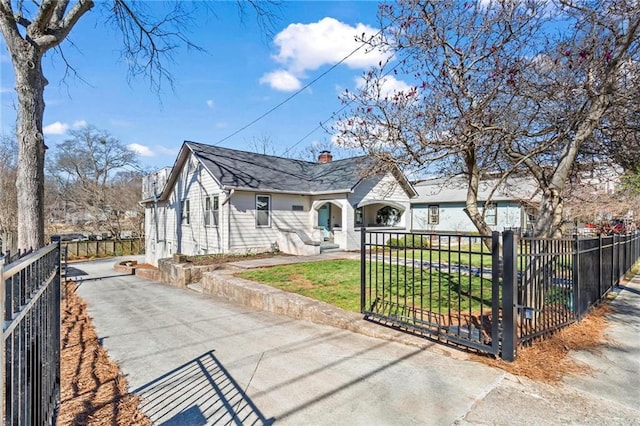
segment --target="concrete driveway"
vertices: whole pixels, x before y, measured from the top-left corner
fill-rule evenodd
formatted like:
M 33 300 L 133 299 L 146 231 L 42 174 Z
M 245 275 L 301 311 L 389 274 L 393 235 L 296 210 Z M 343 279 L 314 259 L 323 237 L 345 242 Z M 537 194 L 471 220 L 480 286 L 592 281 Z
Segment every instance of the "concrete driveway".
M 238 424 L 361 425 L 532 424 L 560 423 L 569 424 L 637 424 L 638 410 L 618 404 L 612 405 L 579 391 L 536 384 L 475 362 L 443 355 L 443 350 L 422 349 L 368 337 L 351 332 L 245 308 L 187 290 L 174 288 L 132 276 L 123 276 L 112 270 L 114 259 L 72 265 L 80 272 L 78 294 L 86 300 L 98 334 L 109 353 L 127 376 L 131 390 L 143 398 L 143 409 L 156 424 L 173 425 Z
M 88 274 L 82 276 L 78 292 L 88 303 L 98 334 L 109 353 L 121 366 L 129 381 L 130 389 L 145 399 L 143 408 L 156 424 L 193 425 L 216 424 L 262 424 L 276 421 L 283 424 L 450 424 L 467 413 L 478 397 L 493 387 L 504 376 L 502 372 L 474 363 L 451 359 L 429 351 L 366 337 L 351 332 L 243 308 L 215 299 L 130 276 L 120 276 L 111 269 L 114 260 L 73 265 Z

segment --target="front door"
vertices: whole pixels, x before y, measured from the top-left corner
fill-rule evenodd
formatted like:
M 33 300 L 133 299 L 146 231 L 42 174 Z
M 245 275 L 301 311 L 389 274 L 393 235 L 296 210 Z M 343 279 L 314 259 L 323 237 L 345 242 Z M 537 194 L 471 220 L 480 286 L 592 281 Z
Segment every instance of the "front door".
M 324 232 L 324 237 L 328 239 L 330 228 L 331 204 L 327 203 L 318 209 L 318 227 L 323 228 Z

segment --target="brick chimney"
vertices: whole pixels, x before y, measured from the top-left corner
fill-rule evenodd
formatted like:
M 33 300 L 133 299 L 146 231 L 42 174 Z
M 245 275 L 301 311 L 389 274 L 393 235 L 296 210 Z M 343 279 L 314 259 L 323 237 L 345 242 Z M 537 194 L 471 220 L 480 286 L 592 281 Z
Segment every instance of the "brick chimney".
M 317 162 L 320 164 L 328 163 L 332 161 L 332 155 L 330 151 L 325 150 L 320 152 Z

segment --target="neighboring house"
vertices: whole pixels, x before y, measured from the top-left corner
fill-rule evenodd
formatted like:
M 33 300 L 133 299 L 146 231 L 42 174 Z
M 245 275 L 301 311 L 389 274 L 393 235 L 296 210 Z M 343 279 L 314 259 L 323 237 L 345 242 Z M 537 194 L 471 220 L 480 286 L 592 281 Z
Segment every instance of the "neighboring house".
M 178 253 L 190 255 L 221 253 L 239 253 L 267 251 L 277 248 L 289 254 L 312 254 L 320 252 L 321 244 L 332 243 L 331 247 L 347 250 L 359 250 L 361 226 L 387 226 L 400 229 L 408 229 L 410 200 L 417 192 L 398 170 L 373 177 L 369 175 L 374 161 L 366 156 L 333 161 L 329 151 L 321 152 L 317 163 L 265 155 L 185 141 L 172 168 L 160 170 L 145 177 L 143 183 L 145 214 L 146 255 L 148 263 L 157 264 L 157 260 Z
M 443 178 L 423 180 L 414 183 L 414 187 L 419 196 L 411 200 L 412 222 L 410 227 L 412 231 L 465 232 L 479 232 L 465 212 L 467 191 L 467 181 L 465 177 L 458 176 L 450 178 Z M 538 198 L 536 194 L 537 187 L 534 180 L 527 178 L 518 177 L 505 179 L 491 195 L 492 190 L 499 182 L 494 179 L 481 181 L 478 194 L 478 205 L 480 212 L 484 213 L 487 224 L 495 231 L 503 231 L 507 229 L 521 230 L 526 233 L 532 225 Z

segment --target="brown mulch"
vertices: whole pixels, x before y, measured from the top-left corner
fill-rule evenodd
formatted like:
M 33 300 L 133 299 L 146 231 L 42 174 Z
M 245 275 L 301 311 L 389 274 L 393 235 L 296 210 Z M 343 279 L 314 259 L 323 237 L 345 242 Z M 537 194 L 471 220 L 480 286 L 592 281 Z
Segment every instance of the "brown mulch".
M 156 270 L 159 269 L 155 266 L 147 263 L 139 263 L 135 265 L 135 268 L 140 269 L 152 269 Z
M 57 425 L 151 425 L 150 420 L 139 411 L 139 397 L 128 393 L 126 379 L 120 374 L 118 366 L 109 358 L 97 336 L 87 312 L 86 303 L 75 293 L 75 283 L 66 282 L 66 298 L 62 304 L 61 355 L 61 402 L 57 420 Z
M 516 360 L 511 363 L 482 356 L 475 356 L 475 358 L 485 363 L 502 369 L 513 374 L 527 377 L 534 380 L 552 384 L 560 381 L 563 376 L 570 374 L 584 374 L 590 371 L 589 367 L 568 357 L 569 351 L 585 350 L 590 351 L 596 351 L 607 343 L 605 332 L 607 326 L 606 315 L 615 310 L 609 304 L 601 304 L 584 317 L 581 321 L 570 325 L 560 330 L 543 340 L 536 341 L 529 347 L 519 348 Z

